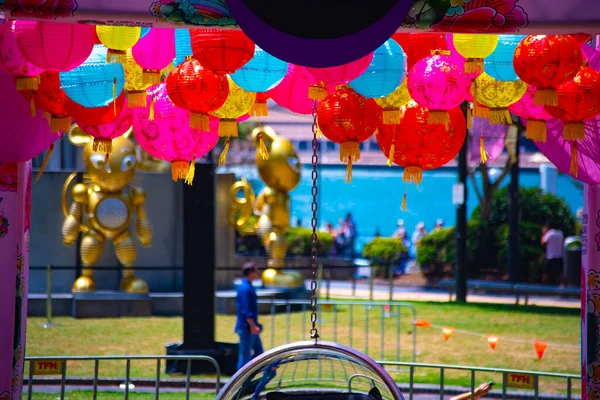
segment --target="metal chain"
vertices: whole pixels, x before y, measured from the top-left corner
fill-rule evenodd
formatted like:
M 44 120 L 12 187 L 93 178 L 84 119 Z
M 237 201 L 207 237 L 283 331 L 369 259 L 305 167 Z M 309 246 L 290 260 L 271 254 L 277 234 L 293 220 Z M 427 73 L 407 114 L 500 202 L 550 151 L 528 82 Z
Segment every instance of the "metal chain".
M 318 175 L 317 166 L 318 161 L 317 116 L 317 101 L 315 100 L 313 105 L 313 109 L 312 113 L 313 117 L 312 131 L 313 135 L 312 144 L 313 153 L 312 158 L 312 202 L 311 206 L 312 214 L 311 224 L 312 230 L 311 267 L 312 269 L 311 292 L 311 322 L 312 326 L 310 330 L 311 339 L 318 341 L 319 336 L 317 328 L 317 242 L 318 238 L 317 233 L 317 207 L 318 209 L 317 198 L 318 191 L 317 182 Z

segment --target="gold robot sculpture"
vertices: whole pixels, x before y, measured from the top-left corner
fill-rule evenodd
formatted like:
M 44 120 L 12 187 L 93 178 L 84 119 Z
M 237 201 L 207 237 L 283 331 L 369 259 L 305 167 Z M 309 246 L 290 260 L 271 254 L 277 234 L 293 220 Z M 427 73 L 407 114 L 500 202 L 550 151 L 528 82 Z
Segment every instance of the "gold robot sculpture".
M 295 288 L 302 286 L 304 282 L 303 278 L 299 273 L 292 271 L 283 271 L 287 251 L 286 232 L 289 227 L 290 215 L 289 192 L 297 186 L 300 180 L 301 172 L 301 166 L 297 153 L 290 141 L 279 135 L 269 126 L 259 126 L 252 131 L 252 140 L 256 148 L 256 163 L 259 174 L 266 186 L 259 194 L 255 202 L 255 195 L 251 187 L 245 179 L 236 182 L 231 188 L 232 207 L 230 211 L 229 222 L 242 234 L 257 234 L 266 250 L 268 258 L 268 268 L 262 275 L 264 286 L 276 287 Z M 263 159 L 260 150 L 260 134 L 269 152 L 269 157 Z M 258 217 L 256 223 L 251 223 L 253 214 Z
M 142 188 L 132 186 L 138 160 L 136 144 L 128 138 L 128 134 L 113 140 L 113 148 L 106 166 L 106 154 L 92 152 L 92 139 L 75 126 L 69 134 L 69 139 L 75 146 L 85 146 L 83 153 L 86 170 L 83 183 L 74 184 L 72 191 L 72 202 L 69 209 L 67 205 L 68 190 L 77 173 L 71 174 L 64 184 L 62 196 L 63 211 L 65 215 L 62 231 L 64 245 L 70 246 L 76 242 L 80 233 L 82 234 L 80 253 L 84 268 L 82 275 L 75 282 L 72 289 L 74 293 L 87 293 L 95 291 L 94 272 L 93 267 L 101 257 L 106 241 L 113 241 L 117 258 L 124 267 L 120 284 L 120 291 L 132 293 L 148 293 L 148 286 L 144 281 L 134 275 L 134 266 L 137 253 L 136 244 L 129 228 L 132 219 L 137 213 L 136 224 L 137 237 L 144 248 L 150 246 L 152 238 L 152 231 L 145 207 L 146 195 Z

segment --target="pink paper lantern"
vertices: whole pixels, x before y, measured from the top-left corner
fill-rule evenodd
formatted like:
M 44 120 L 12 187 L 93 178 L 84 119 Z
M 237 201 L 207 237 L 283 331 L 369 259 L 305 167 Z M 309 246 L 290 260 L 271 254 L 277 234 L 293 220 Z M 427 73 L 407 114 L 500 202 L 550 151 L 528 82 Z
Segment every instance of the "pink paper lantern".
M 41 153 L 54 143 L 60 136 L 50 131 L 50 126 L 47 119 L 43 116 L 44 112 L 38 109 L 35 117 L 31 116 L 29 103 L 25 99 L 16 89 L 14 79 L 11 75 L 4 71 L 0 71 L 0 108 L 2 112 L 2 129 L 0 129 L 0 162 L 23 162 L 29 160 Z
M 95 30 L 92 25 L 76 24 L 67 24 L 43 21 L 37 21 L 18 34 L 18 41 L 21 52 L 30 62 L 41 69 L 62 72 L 70 71 L 83 63 L 92 52 L 95 40 Z
M 30 91 L 35 91 L 38 87 L 38 80 L 37 76 L 43 72 L 43 69 L 36 66 L 27 59 L 19 47 L 18 40 L 18 34 L 25 29 L 29 29 L 33 26 L 34 22 L 26 21 L 13 21 L 8 21 L 6 30 L 1 38 L 0 47 L 0 63 L 3 64 L 5 70 L 15 77 L 17 90 Z
M 418 61 L 408 73 L 408 89 L 411 96 L 417 103 L 429 109 L 428 122 L 432 124 L 449 124 L 448 110 L 458 106 L 467 98 L 470 86 L 470 81 L 461 68 L 455 64 L 456 58 L 446 54 L 436 54 Z
M 374 53 L 373 52 L 353 62 L 338 66 L 322 68 L 318 68 L 304 67 L 307 73 L 316 80 L 316 84 L 311 85 L 309 92 L 309 98 L 320 101 L 324 99 L 327 95 L 326 84 L 332 84 L 336 85 L 341 84 L 345 84 L 361 75 L 369 66 L 373 58 Z
M 311 85 L 316 84 L 316 80 L 313 77 L 306 73 L 304 68 L 289 63 L 288 69 L 288 73 L 280 83 L 274 88 L 267 92 L 273 101 L 280 106 L 288 109 L 293 112 L 300 114 L 311 114 L 313 110 L 314 100 L 307 98 L 307 93 Z
M 189 111 L 176 107 L 169 99 L 164 83 L 159 85 L 155 85 L 147 89 L 147 101 L 149 105 L 154 100 L 154 118 L 150 120 L 149 109 L 135 109 L 133 125 L 135 137 L 142 148 L 153 156 L 171 163 L 172 177 L 174 181 L 185 179 L 188 184 L 192 183 L 194 171 L 193 167 L 196 159 L 205 155 L 216 146 L 219 138 L 215 123 L 211 122 L 210 132 L 204 132 L 200 130 L 189 128 Z
M 535 101 L 536 87 L 529 85 L 525 94 L 519 101 L 509 106 L 509 111 L 521 117 L 527 118 L 526 135 L 527 138 L 538 142 L 545 142 L 547 135 L 547 121 L 553 118 L 545 109 L 543 105 L 535 105 Z
M 152 28 L 149 32 L 134 45 L 132 49 L 132 54 L 135 61 L 143 70 L 142 78 L 146 84 L 160 84 L 161 70 L 168 66 L 175 59 L 175 38 L 174 29 L 166 28 Z
M 111 153 L 112 149 L 112 140 L 126 133 L 131 128 L 133 121 L 133 116 L 132 109 L 127 106 L 127 99 L 125 103 L 115 119 L 108 123 L 100 125 L 88 125 L 80 123 L 76 120 L 75 121 L 81 130 L 94 138 L 93 147 L 93 152 Z

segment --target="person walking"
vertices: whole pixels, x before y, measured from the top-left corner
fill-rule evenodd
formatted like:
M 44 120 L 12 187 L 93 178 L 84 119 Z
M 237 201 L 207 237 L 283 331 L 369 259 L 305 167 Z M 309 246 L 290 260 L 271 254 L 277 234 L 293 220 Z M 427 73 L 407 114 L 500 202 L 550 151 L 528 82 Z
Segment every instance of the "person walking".
M 264 352 L 260 334 L 262 330 L 262 325 L 258 323 L 258 309 L 257 296 L 251 281 L 259 278 L 260 274 L 256 266 L 252 261 L 244 264 L 242 268 L 243 278 L 241 284 L 237 287 L 236 304 L 236 314 L 237 316 L 235 330 L 240 339 L 239 344 L 239 354 L 237 368 L 239 371 L 248 361 Z
M 543 283 L 554 285 L 559 285 L 562 283 L 563 269 L 563 255 L 564 235 L 562 231 L 558 229 L 550 222 L 546 222 L 542 228 L 542 232 L 541 245 L 545 247 L 545 263 L 543 275 Z

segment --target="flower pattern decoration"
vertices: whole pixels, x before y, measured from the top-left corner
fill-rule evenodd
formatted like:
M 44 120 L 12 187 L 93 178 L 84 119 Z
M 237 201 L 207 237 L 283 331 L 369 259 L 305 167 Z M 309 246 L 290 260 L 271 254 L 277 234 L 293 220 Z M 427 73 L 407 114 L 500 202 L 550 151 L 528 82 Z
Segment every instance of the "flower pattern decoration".
M 220 26 L 235 25 L 235 20 L 231 16 L 224 0 L 160 0 L 152 3 L 149 9 L 151 15 L 155 17 L 161 22 L 168 22 L 179 25 L 194 25 L 198 26 L 203 25 Z
M 471 33 L 481 32 L 492 33 L 501 33 L 516 32 L 525 27 L 529 24 L 528 16 L 524 9 L 518 4 L 520 0 L 451 0 L 451 6 L 447 9 L 446 14 L 440 22 L 431 26 L 433 29 L 441 31 Z
M 56 19 L 62 17 L 68 17 L 73 16 L 78 7 L 77 0 L 0 0 L 0 10 L 7 12 L 12 17 L 22 17 L 44 19 Z

